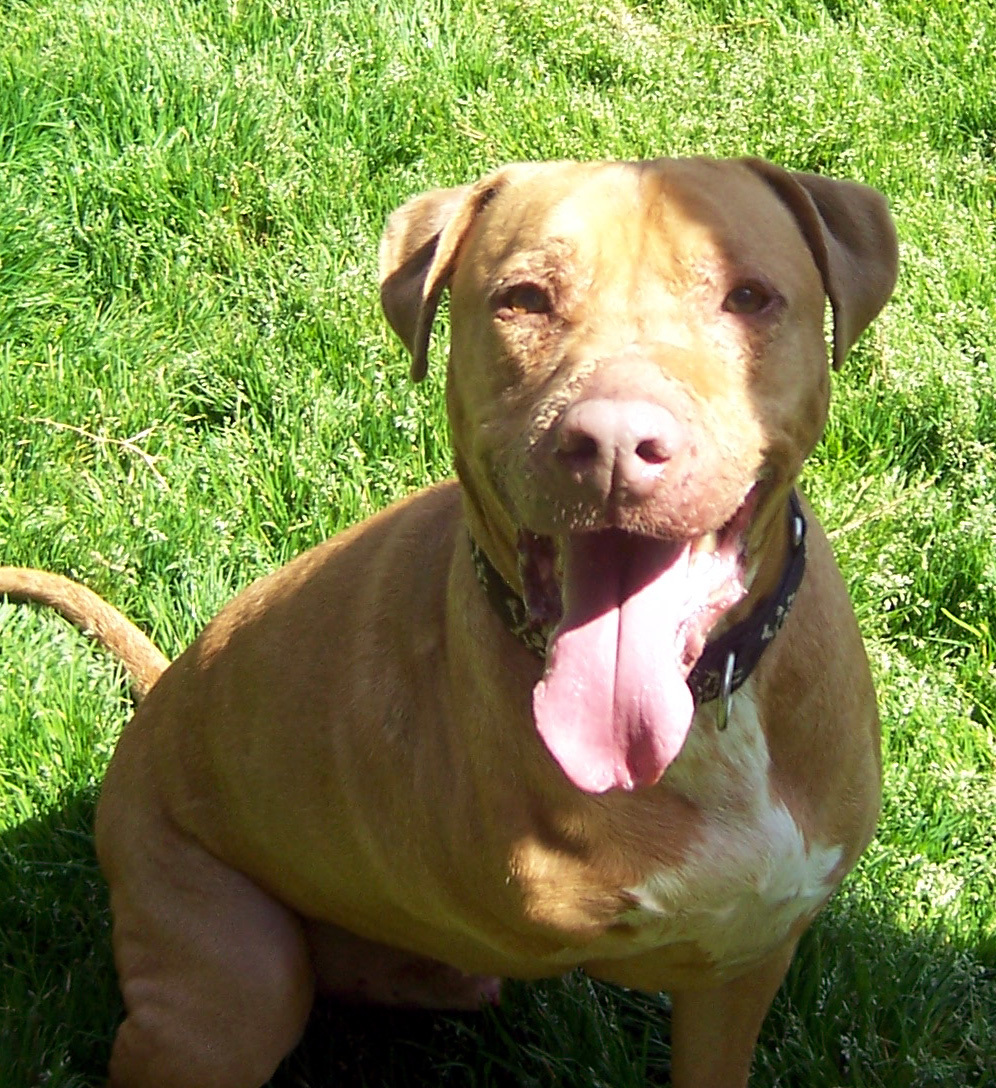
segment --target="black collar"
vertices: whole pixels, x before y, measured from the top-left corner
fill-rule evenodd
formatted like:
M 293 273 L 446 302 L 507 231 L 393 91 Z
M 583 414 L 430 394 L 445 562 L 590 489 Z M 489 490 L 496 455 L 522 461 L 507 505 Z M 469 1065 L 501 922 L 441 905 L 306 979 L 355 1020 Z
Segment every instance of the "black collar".
M 750 676 L 766 648 L 782 626 L 793 603 L 805 569 L 805 542 L 806 524 L 797 494 L 793 491 L 789 498 L 788 519 L 790 550 L 780 581 L 773 594 L 763 599 L 751 613 L 715 640 L 707 644 L 687 679 L 696 706 L 722 697 L 723 702 L 718 712 L 720 730 L 727 724 L 731 696 Z M 476 574 L 491 604 L 508 629 L 538 657 L 545 656 L 548 632 L 530 619 L 524 602 L 507 584 L 477 543 L 471 538 L 470 545 Z

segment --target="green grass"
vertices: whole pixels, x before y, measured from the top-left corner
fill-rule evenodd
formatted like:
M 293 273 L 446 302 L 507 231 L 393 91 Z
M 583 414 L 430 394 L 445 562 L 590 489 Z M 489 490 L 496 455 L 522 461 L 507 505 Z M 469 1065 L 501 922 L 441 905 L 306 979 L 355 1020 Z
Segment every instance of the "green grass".
M 449 470 L 438 345 L 428 383 L 416 389 L 376 307 L 375 242 L 387 211 L 421 188 L 466 181 L 509 159 L 748 153 L 867 182 L 888 193 L 901 231 L 902 273 L 896 297 L 834 381 L 834 407 L 825 440 L 808 466 L 805 483 L 832 534 L 867 640 L 884 714 L 886 794 L 880 834 L 840 896 L 808 935 L 767 1023 L 755 1064 L 755 1085 L 808 1088 L 996 1085 L 996 532 L 996 64 L 996 19 L 990 2 L 681 0 L 584 4 L 577 0 L 341 0 L 4 0 L 0 5 L 0 562 L 42 566 L 82 579 L 143 625 L 173 655 L 237 589 L 337 529 Z M 120 1006 L 109 958 L 105 896 L 88 831 L 101 773 L 129 709 L 120 670 L 53 616 L 0 603 L 0 1088 L 78 1088 L 99 1083 Z M 667 1083 L 667 1003 L 572 978 L 510 991 L 502 1012 L 474 1019 L 323 1010 L 275 1085 L 560 1085 L 622 1088 Z

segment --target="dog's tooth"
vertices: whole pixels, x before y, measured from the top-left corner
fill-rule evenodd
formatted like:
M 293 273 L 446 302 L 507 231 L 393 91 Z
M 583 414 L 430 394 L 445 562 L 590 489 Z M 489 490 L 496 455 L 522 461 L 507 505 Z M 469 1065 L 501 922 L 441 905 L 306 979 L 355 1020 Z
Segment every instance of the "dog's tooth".
M 718 548 L 719 543 L 718 534 L 714 531 L 710 531 L 698 538 L 693 544 L 692 551 L 696 553 L 714 553 Z

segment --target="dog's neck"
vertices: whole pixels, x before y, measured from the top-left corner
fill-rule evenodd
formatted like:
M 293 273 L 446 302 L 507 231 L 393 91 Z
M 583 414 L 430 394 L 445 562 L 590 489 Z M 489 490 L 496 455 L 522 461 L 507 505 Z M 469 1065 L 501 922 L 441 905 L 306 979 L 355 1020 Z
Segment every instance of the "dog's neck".
M 745 617 L 707 644 L 687 679 L 696 706 L 718 699 L 725 700 L 719 711 L 720 728 L 725 727 L 729 698 L 750 676 L 767 647 L 782 626 L 792 605 L 804 574 L 806 549 L 805 544 L 806 523 L 798 497 L 793 490 L 788 503 L 788 548 L 780 579 L 774 591 L 760 600 Z M 545 657 L 548 640 L 552 632 L 532 619 L 522 598 L 508 584 L 476 541 L 470 537 L 470 548 L 476 575 L 493 608 L 510 632 L 539 658 Z

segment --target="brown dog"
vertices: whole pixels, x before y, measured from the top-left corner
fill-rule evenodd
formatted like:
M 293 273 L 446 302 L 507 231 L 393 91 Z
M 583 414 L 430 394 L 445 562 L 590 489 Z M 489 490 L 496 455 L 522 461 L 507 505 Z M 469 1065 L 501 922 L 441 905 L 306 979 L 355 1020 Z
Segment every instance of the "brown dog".
M 896 237 L 882 197 L 859 185 L 786 172 L 757 160 L 511 165 L 470 186 L 420 195 L 391 216 L 381 248 L 383 307 L 423 376 L 433 311 L 449 285 L 452 325 L 448 402 L 459 481 L 423 491 L 317 548 L 241 593 L 165 673 L 159 653 L 119 616 L 102 614 L 98 634 L 120 652 L 148 695 L 122 736 L 106 778 L 97 818 L 98 855 L 111 887 L 116 959 L 127 1010 L 111 1059 L 113 1088 L 252 1088 L 263 1083 L 301 1034 L 316 987 L 383 1002 L 465 1007 L 496 999 L 500 977 L 537 978 L 580 966 L 601 979 L 673 994 L 673 1083 L 680 1088 L 744 1086 L 757 1033 L 801 934 L 873 835 L 879 803 L 879 749 L 874 695 L 854 616 L 822 530 L 794 493 L 796 474 L 824 428 L 829 386 L 823 310 L 831 300 L 836 364 L 890 295 L 896 272 Z M 4 570 L 0 590 L 46 600 L 96 627 L 95 601 L 52 575 Z

